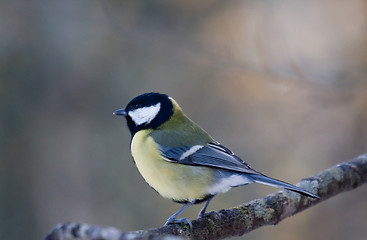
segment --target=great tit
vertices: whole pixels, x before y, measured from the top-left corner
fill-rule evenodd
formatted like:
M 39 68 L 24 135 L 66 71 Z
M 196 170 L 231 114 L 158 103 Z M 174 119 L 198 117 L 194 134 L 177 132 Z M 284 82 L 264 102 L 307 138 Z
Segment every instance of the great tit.
M 215 195 L 226 192 L 232 188 L 255 182 L 293 191 L 312 198 L 319 198 L 317 195 L 285 182 L 271 178 L 253 169 L 249 165 L 227 148 L 218 142 L 184 114 L 181 108 L 174 99 L 164 94 L 156 93 L 146 93 L 136 97 L 128 103 L 125 109 L 118 109 L 114 114 L 126 117 L 128 127 L 131 133 L 131 153 L 138 169 L 146 182 L 162 196 L 176 202 L 186 204 L 169 218 L 164 225 L 184 222 L 192 226 L 190 221 L 186 218 L 176 219 L 180 213 L 193 204 L 206 202 L 198 215 L 198 219 L 204 214 L 209 203 Z

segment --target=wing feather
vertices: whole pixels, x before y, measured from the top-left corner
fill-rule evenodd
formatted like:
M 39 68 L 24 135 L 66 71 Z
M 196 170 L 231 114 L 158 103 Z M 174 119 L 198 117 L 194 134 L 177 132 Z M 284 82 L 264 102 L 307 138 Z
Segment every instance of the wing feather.
M 169 161 L 187 165 L 205 166 L 210 167 L 218 168 L 240 172 L 245 173 L 254 174 L 258 174 L 260 173 L 254 170 L 246 163 L 227 148 L 219 143 L 210 143 L 206 145 L 200 145 L 177 147 L 170 147 L 160 146 L 162 155 Z

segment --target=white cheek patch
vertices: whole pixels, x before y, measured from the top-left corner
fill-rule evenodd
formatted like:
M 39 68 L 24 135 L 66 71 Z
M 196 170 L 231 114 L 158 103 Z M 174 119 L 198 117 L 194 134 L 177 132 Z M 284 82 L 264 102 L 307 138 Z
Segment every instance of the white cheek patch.
M 139 108 L 132 111 L 129 111 L 128 114 L 134 122 L 135 122 L 136 126 L 149 123 L 156 117 L 159 112 L 161 107 L 161 103 L 157 103 L 157 104 L 147 107 Z

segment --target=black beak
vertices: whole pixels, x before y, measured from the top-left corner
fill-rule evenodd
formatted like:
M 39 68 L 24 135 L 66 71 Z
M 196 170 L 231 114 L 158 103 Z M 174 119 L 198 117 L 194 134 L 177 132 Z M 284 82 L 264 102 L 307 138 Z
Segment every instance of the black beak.
M 120 110 L 116 110 L 116 111 L 112 113 L 115 115 L 127 116 L 127 111 L 126 113 L 125 109 L 118 109 Z

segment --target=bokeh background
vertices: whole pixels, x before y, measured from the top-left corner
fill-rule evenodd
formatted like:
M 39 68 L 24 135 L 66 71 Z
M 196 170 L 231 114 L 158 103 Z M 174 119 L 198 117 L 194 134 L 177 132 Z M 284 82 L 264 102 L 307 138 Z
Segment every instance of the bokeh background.
M 142 1 L 2 0 L 0 6 L 0 239 L 41 239 L 56 223 L 70 221 L 114 226 L 125 231 L 142 229 L 160 226 L 180 205 L 160 197 L 143 180 L 134 165 L 129 152 L 130 134 L 123 119 L 112 115 L 113 111 L 124 106 L 131 98 L 148 91 L 159 91 L 174 97 L 192 119 L 257 169 L 271 176 L 293 183 L 343 161 L 367 152 L 367 2 L 363 0 L 337 1 L 333 0 L 319 1 L 206 1 Z M 291 218 L 274 227 L 263 227 L 239 239 L 365 239 L 367 232 L 367 186 L 339 195 Z M 229 208 L 276 191 L 274 188 L 254 184 L 246 187 L 234 189 L 212 201 L 209 210 Z M 195 206 L 182 215 L 194 219 L 201 206 Z

